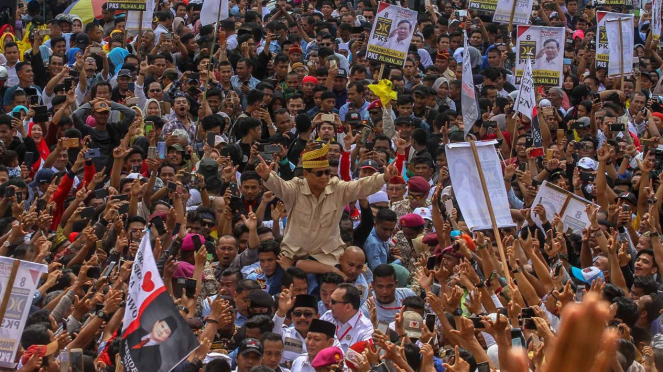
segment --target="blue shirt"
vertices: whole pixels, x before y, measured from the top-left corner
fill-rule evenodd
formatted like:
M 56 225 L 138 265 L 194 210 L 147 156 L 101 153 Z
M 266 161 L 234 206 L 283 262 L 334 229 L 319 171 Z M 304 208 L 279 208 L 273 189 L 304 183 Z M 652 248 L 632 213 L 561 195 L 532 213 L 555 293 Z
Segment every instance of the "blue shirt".
M 345 121 L 345 117 L 348 111 L 351 109 L 359 111 L 360 116 L 362 120 L 369 120 L 370 118 L 368 111 L 369 102 L 365 101 L 364 102 L 361 108 L 357 108 L 351 103 L 353 102 L 348 102 L 342 106 L 339 110 L 339 115 L 341 122 Z
M 269 278 L 263 271 L 259 274 L 254 271 L 247 276 L 246 279 L 254 280 L 261 285 L 261 288 L 273 296 L 279 294 L 281 291 L 281 285 L 283 277 L 284 272 L 280 265 L 277 265 L 276 270 L 273 275 Z
M 246 96 L 241 92 L 241 87 L 243 83 L 237 75 L 233 75 L 230 80 L 232 86 L 236 93 L 241 97 L 242 103 L 243 108 L 246 108 L 247 103 L 246 100 Z M 260 82 L 261 81 L 252 76 L 251 75 L 250 81 L 249 79 L 248 85 L 251 90 L 255 89 Z
M 382 241 L 377 235 L 374 228 L 367 238 L 363 248 L 369 268 L 373 270 L 380 264 L 386 264 L 388 259 L 389 245 L 388 241 Z

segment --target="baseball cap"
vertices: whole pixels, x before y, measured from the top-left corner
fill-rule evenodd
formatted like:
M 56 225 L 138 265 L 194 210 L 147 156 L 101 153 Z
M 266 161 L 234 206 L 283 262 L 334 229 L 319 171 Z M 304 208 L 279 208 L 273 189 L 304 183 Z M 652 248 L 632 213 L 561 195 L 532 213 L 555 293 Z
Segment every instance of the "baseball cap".
M 361 121 L 361 117 L 358 111 L 354 110 L 349 110 L 346 115 L 345 117 L 345 121 L 349 124 L 359 124 Z
M 413 90 L 413 94 L 420 94 L 426 96 L 430 95 L 429 94 L 429 92 L 428 88 L 422 85 L 417 85 Z
M 413 338 L 419 339 L 421 336 L 423 325 L 423 317 L 419 313 L 412 311 L 405 311 L 403 314 L 403 325 L 406 333 L 408 337 Z
M 184 151 L 184 149 L 181 144 L 177 143 L 174 144 L 167 147 L 172 148 L 170 147 L 174 148 L 178 151 Z
M 311 363 L 312 368 L 318 368 L 327 367 L 339 363 L 343 358 L 343 352 L 339 347 L 333 346 L 324 349 L 318 353 L 314 359 Z
M 637 199 L 635 195 L 631 192 L 623 192 L 618 195 L 617 199 L 620 199 L 628 202 L 634 205 L 637 205 Z
M 131 71 L 127 69 L 120 69 L 117 75 L 117 77 L 132 77 Z
M 587 157 L 584 157 L 579 160 L 577 166 L 583 169 L 590 170 L 594 170 L 594 172 L 597 168 L 597 165 L 595 160 L 591 158 Z
M 85 49 L 90 42 L 88 35 L 84 33 L 79 33 L 76 37 L 76 43 L 78 47 L 84 46 L 80 49 Z
M 52 181 L 53 177 L 55 174 L 53 170 L 45 168 L 41 168 L 37 173 L 35 177 L 35 182 L 38 184 L 49 183 Z
M 258 340 L 254 338 L 247 338 L 242 341 L 239 347 L 238 355 L 245 355 L 252 352 L 258 353 L 261 357 L 263 354 L 263 347 L 262 343 Z
M 267 308 L 271 310 L 272 306 L 274 302 L 273 298 L 266 292 L 262 290 L 255 290 L 250 292 L 248 296 L 248 308 Z
M 374 160 L 370 159 L 367 159 L 360 163 L 360 169 L 368 168 L 372 169 L 376 171 L 379 171 L 379 167 L 378 163 Z
M 414 209 L 413 213 L 419 215 L 424 219 L 427 220 L 432 221 L 432 214 L 429 208 L 424 207 L 421 207 Z
M 93 111 L 96 112 L 109 112 L 110 110 L 110 106 L 105 102 L 98 102 L 94 104 Z
M 21 358 L 21 362 L 24 366 L 28 362 L 33 355 L 37 355 L 39 357 L 45 357 L 54 354 L 58 349 L 58 341 L 54 341 L 46 345 L 33 345 L 29 347 L 24 353 Z
M 578 128 L 588 128 L 590 125 L 590 118 L 588 117 L 583 117 L 576 120 L 575 123 Z
M 347 71 L 345 69 L 339 68 L 337 73 L 335 77 L 343 78 L 347 79 L 348 77 Z
M 400 226 L 402 227 L 419 228 L 424 226 L 425 222 L 424 218 L 417 214 L 411 213 L 403 216 L 400 220 Z
M 582 269 L 575 267 L 571 268 L 572 275 L 577 279 L 583 282 L 590 284 L 596 279 L 600 277 L 600 278 L 605 279 L 602 271 L 598 268 L 594 266 L 590 266 Z

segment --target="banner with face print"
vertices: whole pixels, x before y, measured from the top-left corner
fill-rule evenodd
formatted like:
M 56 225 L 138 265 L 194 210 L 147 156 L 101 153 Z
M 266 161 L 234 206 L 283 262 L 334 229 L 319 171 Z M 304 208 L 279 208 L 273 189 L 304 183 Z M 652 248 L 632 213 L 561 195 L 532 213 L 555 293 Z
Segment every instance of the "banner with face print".
M 415 11 L 386 3 L 380 2 L 368 43 L 366 59 L 381 63 L 403 67 L 404 66 L 411 39 L 417 24 L 417 12 Z
M 565 33 L 565 28 L 561 27 L 551 27 L 525 26 L 519 25 L 517 29 L 517 53 L 516 84 L 520 84 L 528 61 L 531 63 L 533 81 L 535 85 L 550 86 L 556 86 L 561 87 L 563 80 L 563 64 Z
M 608 40 L 608 36 L 606 30 L 606 21 L 622 18 L 631 18 L 631 23 L 633 18 L 633 14 L 626 14 L 601 11 L 597 11 L 596 16 L 598 28 L 598 31 L 596 35 L 596 52 L 595 59 L 597 68 L 608 68 L 608 63 L 610 55 L 610 48 Z M 626 69 L 630 72 L 631 68 Z M 632 50 L 632 48 L 628 50 Z
M 652 14 L 651 21 L 652 39 L 653 45 L 657 45 L 660 39 L 661 33 L 661 14 L 662 4 L 663 0 L 654 0 L 652 4 Z

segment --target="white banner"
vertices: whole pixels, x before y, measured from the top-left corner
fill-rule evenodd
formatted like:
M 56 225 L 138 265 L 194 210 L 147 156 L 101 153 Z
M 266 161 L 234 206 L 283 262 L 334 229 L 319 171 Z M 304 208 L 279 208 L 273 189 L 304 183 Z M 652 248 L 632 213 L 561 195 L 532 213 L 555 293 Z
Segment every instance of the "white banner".
M 633 17 L 618 18 L 622 21 L 617 20 L 610 20 L 605 23 L 609 49 L 610 57 L 608 61 L 608 75 L 610 77 L 631 75 L 633 68 L 633 53 L 634 45 L 633 32 L 634 28 L 633 21 Z M 621 37 L 620 34 L 620 24 L 621 26 Z
M 652 11 L 651 23 L 652 37 L 653 46 L 657 45 L 660 39 L 661 31 L 661 18 L 662 0 L 653 0 Z
M 126 23 L 126 30 L 138 30 L 140 21 L 140 13 L 143 13 L 142 28 L 143 31 L 148 30 L 152 30 L 152 23 L 154 15 L 155 4 L 155 0 L 147 0 L 146 11 L 142 12 L 138 11 L 128 11 L 128 15 Z
M 546 219 L 551 223 L 556 213 L 559 214 L 564 225 L 564 232 L 571 232 L 582 233 L 582 229 L 588 227 L 590 222 L 585 211 L 585 206 L 591 202 L 587 200 L 545 181 L 544 181 L 538 191 L 532 209 L 538 204 L 542 204 L 546 211 Z M 543 230 L 543 225 L 538 215 L 532 213 L 532 218 L 536 225 Z
M 520 84 L 521 79 L 524 72 L 526 63 L 530 62 L 532 66 L 533 83 L 537 85 L 550 86 L 561 86 L 563 82 L 563 65 L 565 34 L 565 28 L 561 27 L 519 26 L 517 28 L 517 51 L 516 84 Z
M 395 65 L 400 67 L 404 66 L 410 44 L 411 39 L 417 24 L 417 12 L 409 9 L 383 2 L 379 2 L 375 20 L 369 37 L 366 56 L 366 59 L 380 63 Z
M 194 350 L 199 346 L 198 340 L 180 314 L 166 289 L 160 276 L 154 259 L 148 231 L 143 237 L 133 265 L 127 294 L 120 349 L 125 372 L 166 372 L 170 371 L 183 361 Z
M 532 73 L 531 64 L 529 58 L 525 66 L 525 71 L 522 77 L 519 93 L 518 93 L 515 111 L 523 114 L 532 120 L 533 116 L 533 110 L 536 104 L 535 94 Z
M 229 16 L 229 7 L 228 0 L 205 0 L 203 4 L 200 15 L 201 25 L 204 26 L 210 24 L 216 23 L 218 18 L 219 21 L 227 19 Z M 219 18 L 219 11 L 221 11 L 221 14 Z
M 493 22 L 502 23 L 509 23 L 511 15 L 511 11 L 513 8 L 513 2 L 517 1 L 513 19 L 513 24 L 519 25 L 525 25 L 529 24 L 529 20 L 532 12 L 533 0 L 502 0 L 498 0 L 493 18 Z
M 471 63 L 467 34 L 463 32 L 464 42 L 462 72 L 461 99 L 461 104 L 464 128 L 464 138 L 468 134 L 479 117 L 479 112 L 475 96 L 475 88 Z
M 449 170 L 453 191 L 464 220 L 469 228 L 473 230 L 483 230 L 492 228 L 491 222 L 487 205 L 476 164 L 470 143 L 465 142 L 445 145 Z M 488 193 L 498 227 L 510 227 L 515 226 L 511 216 L 500 160 L 495 149 L 496 141 L 475 142 Z
M 596 17 L 598 24 L 598 31 L 596 35 L 596 53 L 595 57 L 596 63 L 596 67 L 603 68 L 608 68 L 608 63 L 610 52 L 610 48 L 608 42 L 608 38 L 605 27 L 607 21 L 620 18 L 633 18 L 633 14 L 612 13 L 614 12 L 597 11 Z M 627 70 L 630 72 L 632 67 Z
M 3 299 L 7 290 L 11 292 L 4 316 L 1 320 L 0 337 L 0 366 L 8 368 L 15 368 L 14 361 L 26 320 L 32 304 L 35 291 L 39 283 L 41 275 L 48 272 L 48 266 L 31 262 L 16 260 L 5 257 L 0 257 L 0 301 Z M 8 288 L 9 280 L 12 270 L 13 265 L 16 261 L 20 263 L 13 283 L 12 288 Z

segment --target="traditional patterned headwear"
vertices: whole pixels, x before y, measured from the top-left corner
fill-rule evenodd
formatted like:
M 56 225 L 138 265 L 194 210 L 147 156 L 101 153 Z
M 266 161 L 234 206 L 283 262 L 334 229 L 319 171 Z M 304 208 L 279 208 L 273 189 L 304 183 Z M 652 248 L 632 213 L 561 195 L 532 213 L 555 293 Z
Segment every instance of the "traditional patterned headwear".
M 302 165 L 304 169 L 323 168 L 329 167 L 329 162 L 327 157 L 329 149 L 329 141 L 325 145 L 318 149 L 307 151 L 302 154 Z

